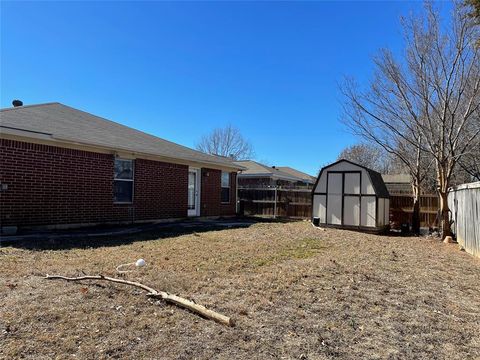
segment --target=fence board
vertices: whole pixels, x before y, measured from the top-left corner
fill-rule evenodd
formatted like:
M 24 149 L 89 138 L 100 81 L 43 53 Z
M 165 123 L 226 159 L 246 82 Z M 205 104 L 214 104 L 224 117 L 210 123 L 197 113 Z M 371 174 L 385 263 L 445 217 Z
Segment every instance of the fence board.
M 390 194 L 390 221 L 392 228 L 399 228 L 401 223 L 412 223 L 413 205 L 413 198 L 411 194 Z M 420 197 L 420 226 L 423 227 L 432 227 L 430 228 L 438 227 L 438 216 L 439 202 L 438 195 L 434 194 L 422 194 Z
M 278 217 L 303 218 L 307 219 L 311 218 L 311 189 L 305 188 L 265 188 L 239 187 L 238 192 L 241 213 L 248 215 L 273 216 Z
M 458 243 L 463 246 L 465 250 L 475 256 L 480 257 L 480 182 L 461 185 L 451 189 L 448 195 L 448 203 L 451 213 L 452 227 L 457 239 Z

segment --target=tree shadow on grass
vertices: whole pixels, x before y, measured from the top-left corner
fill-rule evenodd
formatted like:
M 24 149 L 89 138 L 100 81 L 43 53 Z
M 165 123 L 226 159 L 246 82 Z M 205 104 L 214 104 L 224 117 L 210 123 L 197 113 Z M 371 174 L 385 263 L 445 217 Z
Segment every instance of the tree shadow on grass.
M 161 239 L 212 231 L 219 231 L 238 228 L 245 228 L 258 223 L 285 223 L 299 220 L 281 219 L 273 219 L 253 217 L 238 217 L 236 218 L 226 218 L 215 220 L 208 220 L 204 221 L 200 220 L 182 221 L 169 223 L 145 224 L 139 225 L 137 224 L 117 226 L 101 226 L 70 230 L 53 231 L 34 234 L 25 234 L 23 237 L 19 236 L 14 240 L 5 240 L 0 243 L 1 247 L 10 246 L 16 248 L 28 250 L 59 250 L 80 249 L 104 247 L 110 247 L 131 244 L 135 242 Z

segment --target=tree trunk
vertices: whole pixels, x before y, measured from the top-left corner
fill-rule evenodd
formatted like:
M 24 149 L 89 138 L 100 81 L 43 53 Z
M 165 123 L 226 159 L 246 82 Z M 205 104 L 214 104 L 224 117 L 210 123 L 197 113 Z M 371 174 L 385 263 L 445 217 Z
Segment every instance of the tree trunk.
M 413 199 L 413 203 L 412 224 L 412 233 L 416 235 L 420 235 L 420 191 L 419 182 L 417 178 L 414 178 L 414 181 L 412 185 Z
M 418 196 L 414 196 L 413 199 L 413 203 L 412 224 L 412 233 L 416 235 L 420 235 L 420 200 Z
M 444 190 L 439 190 L 440 202 L 441 224 L 441 233 L 442 241 L 447 236 L 451 236 L 452 234 L 450 225 L 449 210 L 447 198 L 448 193 Z

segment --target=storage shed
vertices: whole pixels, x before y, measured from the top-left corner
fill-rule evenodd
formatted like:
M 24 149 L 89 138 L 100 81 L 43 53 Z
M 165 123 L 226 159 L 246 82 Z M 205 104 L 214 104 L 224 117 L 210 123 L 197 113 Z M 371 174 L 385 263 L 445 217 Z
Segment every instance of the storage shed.
M 313 198 L 312 221 L 316 225 L 379 231 L 386 229 L 389 224 L 389 194 L 384 182 L 380 173 L 347 160 L 343 159 L 322 168 L 313 189 Z

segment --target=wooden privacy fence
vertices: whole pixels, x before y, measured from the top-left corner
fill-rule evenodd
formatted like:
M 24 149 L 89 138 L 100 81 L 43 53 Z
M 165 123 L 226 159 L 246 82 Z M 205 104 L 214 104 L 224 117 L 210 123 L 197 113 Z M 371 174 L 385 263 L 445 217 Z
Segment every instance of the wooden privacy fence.
M 452 229 L 456 236 L 458 243 L 463 246 L 465 250 L 475 256 L 480 257 L 480 181 L 475 183 L 465 184 L 450 189 L 448 196 L 448 203 L 451 213 Z
M 392 228 L 399 228 L 402 223 L 412 223 L 413 205 L 413 198 L 411 194 L 390 194 L 390 221 Z M 420 197 L 420 227 L 438 227 L 438 221 L 439 199 L 437 194 L 422 194 Z
M 240 202 L 240 213 L 244 215 L 254 215 L 280 217 L 301 218 L 311 218 L 312 210 L 312 190 L 307 188 L 292 188 L 272 187 L 252 188 L 242 187 L 238 189 L 238 198 Z
M 277 217 L 284 217 L 310 219 L 312 214 L 312 197 L 310 188 L 293 188 L 275 187 L 238 187 L 238 197 L 240 204 L 240 214 Z M 402 223 L 411 223 L 413 210 L 413 200 L 411 195 L 405 194 L 395 194 L 390 197 L 390 222 L 393 228 L 399 228 Z M 439 205 L 438 196 L 433 194 L 425 194 L 420 197 L 421 227 L 438 227 L 438 207 Z

